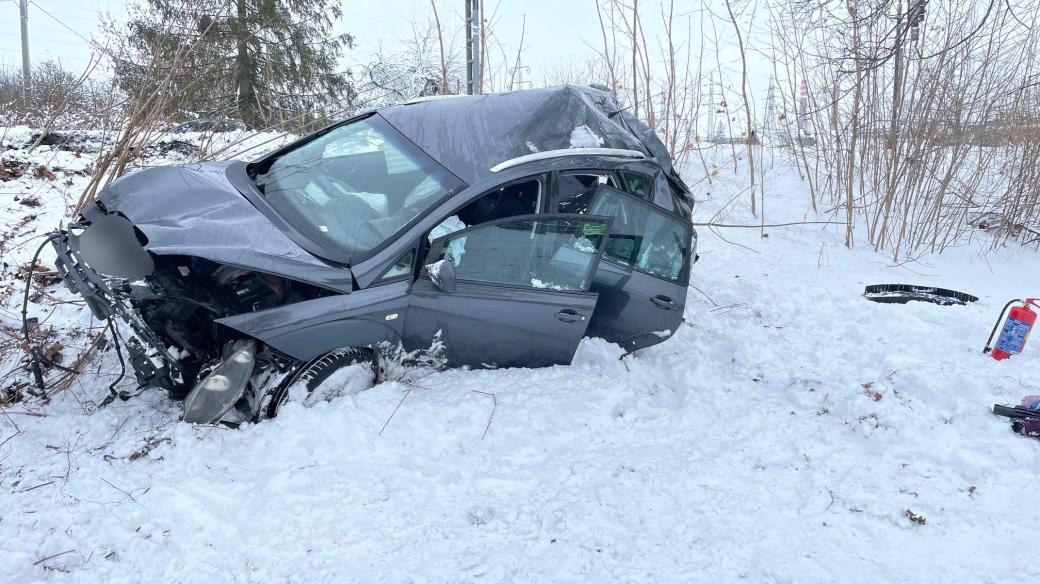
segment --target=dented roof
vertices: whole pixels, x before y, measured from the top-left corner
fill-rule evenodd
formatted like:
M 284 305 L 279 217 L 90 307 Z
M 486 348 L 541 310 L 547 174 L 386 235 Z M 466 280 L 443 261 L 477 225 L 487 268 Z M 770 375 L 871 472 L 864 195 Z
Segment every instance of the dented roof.
M 489 175 L 492 167 L 508 160 L 533 153 L 570 148 L 604 148 L 630 150 L 657 155 L 653 144 L 644 145 L 645 134 L 653 135 L 646 126 L 627 113 L 623 113 L 608 92 L 585 86 L 562 86 L 497 94 L 454 97 L 387 107 L 378 111 L 390 124 L 455 175 L 470 184 Z

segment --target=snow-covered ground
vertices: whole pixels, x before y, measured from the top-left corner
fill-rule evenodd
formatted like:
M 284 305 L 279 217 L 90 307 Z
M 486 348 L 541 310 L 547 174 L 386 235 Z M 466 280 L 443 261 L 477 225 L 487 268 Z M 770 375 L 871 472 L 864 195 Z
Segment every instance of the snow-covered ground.
M 153 392 L 95 411 L 116 368 L 110 355 L 45 405 L 30 401 L 6 405 L 0 415 L 0 582 L 113 582 L 1019 582 L 1040 578 L 1040 566 L 1031 553 L 1036 537 L 1040 441 L 1014 436 L 1005 420 L 988 413 L 992 403 L 1012 403 L 1037 390 L 1040 347 L 1000 364 L 979 352 L 999 310 L 1011 298 L 1037 294 L 1038 253 L 1010 247 L 988 254 L 989 237 L 981 233 L 967 245 L 899 267 L 864 246 L 845 250 L 841 226 L 805 225 L 770 229 L 766 239 L 753 229 L 700 230 L 700 251 L 683 326 L 670 341 L 622 359 L 617 346 L 586 339 L 573 365 L 534 370 L 445 371 L 393 382 L 313 407 L 291 406 L 274 420 L 236 430 L 178 424 L 179 407 Z M 1 314 L 5 328 L 17 330 L 21 284 L 11 283 L 16 266 L 28 260 L 34 234 L 53 226 L 86 178 L 60 172 L 54 181 L 36 177 L 0 183 L 5 297 Z M 980 296 L 977 303 L 962 307 L 875 304 L 862 298 L 863 285 L 912 282 L 953 288 Z M 778 159 L 767 173 L 767 217 L 770 222 L 828 219 L 809 215 L 805 187 Z M 712 185 L 691 177 L 700 200 L 697 219 L 706 220 L 743 188 L 725 169 Z M 91 325 L 83 309 L 61 304 L 50 321 L 72 345 L 72 331 Z M 4 386 L 20 378 L 16 343 L 3 358 Z M 745 207 L 735 203 L 721 216 L 725 223 L 753 223 Z M 14 202 L 28 191 L 43 200 L 37 209 Z M 45 316 L 52 308 L 44 297 L 31 314 Z M 32 212 L 41 216 L 16 228 Z

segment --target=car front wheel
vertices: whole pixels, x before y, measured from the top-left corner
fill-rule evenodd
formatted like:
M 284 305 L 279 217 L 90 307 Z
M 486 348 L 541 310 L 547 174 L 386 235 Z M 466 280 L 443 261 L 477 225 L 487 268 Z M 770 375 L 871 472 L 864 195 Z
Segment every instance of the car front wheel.
M 378 381 L 380 370 L 378 354 L 374 349 L 367 347 L 352 347 L 329 352 L 303 365 L 266 393 L 261 400 L 260 419 L 275 417 L 282 406 L 290 402 L 302 402 L 306 407 L 322 401 L 328 401 L 343 395 L 352 395 L 374 386 Z

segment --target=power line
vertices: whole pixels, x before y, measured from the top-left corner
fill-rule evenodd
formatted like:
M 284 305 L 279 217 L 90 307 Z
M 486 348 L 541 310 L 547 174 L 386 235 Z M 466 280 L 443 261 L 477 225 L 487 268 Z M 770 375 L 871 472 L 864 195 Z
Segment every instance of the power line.
M 67 30 L 83 40 L 90 45 L 95 46 L 95 42 L 89 39 L 71 27 L 33 0 L 29 0 L 30 3 L 59 24 Z

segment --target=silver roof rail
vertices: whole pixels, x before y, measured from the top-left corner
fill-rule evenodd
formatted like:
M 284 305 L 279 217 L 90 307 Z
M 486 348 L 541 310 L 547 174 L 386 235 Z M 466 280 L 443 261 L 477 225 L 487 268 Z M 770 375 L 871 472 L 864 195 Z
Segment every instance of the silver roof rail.
M 506 169 L 533 161 L 570 156 L 610 156 L 642 159 L 647 158 L 645 154 L 636 150 L 607 148 L 586 148 L 570 148 L 531 153 L 501 162 L 491 167 L 489 172 L 498 172 Z

